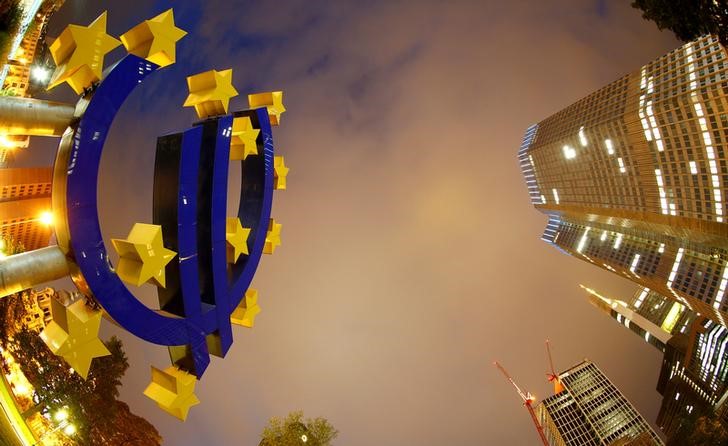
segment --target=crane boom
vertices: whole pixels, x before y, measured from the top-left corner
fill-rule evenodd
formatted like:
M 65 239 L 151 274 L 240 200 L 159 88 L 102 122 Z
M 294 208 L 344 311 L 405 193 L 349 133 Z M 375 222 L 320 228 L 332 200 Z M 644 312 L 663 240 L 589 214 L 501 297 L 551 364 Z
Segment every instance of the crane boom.
M 547 339 L 545 342 L 549 361 L 550 369 L 550 377 L 556 378 L 557 375 L 556 375 L 553 363 L 552 356 L 550 349 L 550 341 Z
M 543 429 L 539 422 L 532 405 L 536 398 L 528 392 L 526 395 L 515 382 L 505 369 L 495 360 L 494 364 L 514 387 L 523 401 L 530 415 L 544 446 L 550 446 Z
M 547 339 L 545 342 L 549 361 L 550 369 L 550 373 L 547 373 L 548 381 L 553 383 L 554 387 L 554 394 L 559 394 L 565 389 L 559 377 L 555 372 L 550 347 L 550 341 Z
M 523 392 L 504 368 L 496 361 L 494 364 L 502 373 L 513 386 L 515 388 L 525 404 L 525 402 L 529 401 L 531 394 L 527 395 L 523 393 Z

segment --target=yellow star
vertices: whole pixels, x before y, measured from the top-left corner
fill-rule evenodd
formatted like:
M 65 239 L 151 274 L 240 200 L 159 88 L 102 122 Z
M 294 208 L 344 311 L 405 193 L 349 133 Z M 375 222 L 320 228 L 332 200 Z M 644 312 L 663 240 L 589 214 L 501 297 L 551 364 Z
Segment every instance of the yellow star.
M 253 128 L 252 123 L 249 117 L 238 117 L 233 119 L 232 134 L 230 152 L 230 160 L 244 160 L 249 155 L 254 155 L 258 154 L 256 141 L 261 129 Z
M 247 242 L 251 229 L 247 228 L 243 228 L 239 218 L 226 218 L 226 225 L 227 257 L 227 263 L 235 263 L 241 254 L 249 255 Z
M 254 94 L 248 95 L 249 107 L 254 108 L 266 106 L 268 112 L 271 125 L 278 126 L 280 122 L 281 116 L 286 110 L 282 102 L 283 92 L 281 91 L 276 91 L 272 92 Z
M 180 420 L 185 421 L 191 407 L 200 403 L 200 401 L 194 393 L 196 382 L 195 376 L 180 369 L 172 365 L 163 371 L 152 366 L 152 378 L 151 382 L 144 391 L 144 395 L 156 402 L 158 407 Z
M 176 256 L 175 252 L 164 247 L 163 242 L 162 228 L 158 225 L 136 223 L 126 239 L 112 239 L 113 245 L 120 257 L 116 270 L 117 275 L 125 282 L 140 286 L 148 281 L 165 288 L 165 266 Z
M 281 233 L 282 225 L 275 222 L 275 220 L 271 218 L 269 221 L 269 225 L 267 233 L 263 251 L 266 254 L 273 254 L 277 246 L 281 246 Z
M 232 69 L 228 69 L 221 71 L 212 70 L 195 75 L 187 77 L 189 94 L 183 106 L 194 106 L 199 118 L 204 119 L 211 116 L 227 114 L 230 98 L 237 96 L 238 92 L 232 85 Z
M 102 312 L 89 308 L 84 300 L 79 300 L 66 307 L 54 298 L 51 302 L 51 308 L 53 320 L 48 324 L 40 335 L 43 340 L 53 353 L 63 358 L 73 370 L 83 378 L 87 378 L 93 358 L 106 356 L 111 354 L 102 341 L 98 337 L 101 322 Z
M 187 34 L 184 30 L 176 27 L 174 21 L 173 11 L 170 7 L 170 9 L 151 19 L 146 20 L 125 33 L 120 38 L 128 52 L 135 55 L 143 58 L 162 67 L 175 63 L 176 59 L 176 42 Z
M 100 79 L 102 75 L 104 56 L 122 43 L 106 33 L 107 16 L 105 11 L 92 23 L 87 27 L 76 25 L 68 25 L 56 40 L 50 45 L 50 52 L 57 66 L 49 82 L 48 89 L 51 89 L 66 81 L 76 93 L 80 94 L 87 88 Z
M 254 289 L 248 289 L 245 294 L 245 296 L 240 303 L 232 313 L 231 316 L 231 323 L 249 328 L 254 327 L 255 318 L 261 311 L 261 309 L 257 302 L 258 300 L 258 291 Z
M 288 173 L 290 169 L 284 165 L 284 156 L 274 156 L 274 188 L 277 190 L 286 190 L 286 180 Z

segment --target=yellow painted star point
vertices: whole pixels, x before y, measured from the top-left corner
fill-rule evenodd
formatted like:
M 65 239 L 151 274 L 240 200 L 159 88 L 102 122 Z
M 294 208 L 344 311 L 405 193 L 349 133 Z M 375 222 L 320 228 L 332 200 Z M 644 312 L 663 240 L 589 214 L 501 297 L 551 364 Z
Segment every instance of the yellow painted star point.
M 123 34 L 120 38 L 128 52 L 145 59 L 162 67 L 176 63 L 176 42 L 186 35 L 186 31 L 175 26 L 173 10 L 169 9 L 156 17 L 146 20 Z
M 251 229 L 248 228 L 244 228 L 238 218 L 227 218 L 226 221 L 227 263 L 236 263 L 241 254 L 249 255 L 247 242 Z
M 200 403 L 194 392 L 196 383 L 195 376 L 172 365 L 163 371 L 152 366 L 152 378 L 151 382 L 144 391 L 144 395 L 156 402 L 159 408 L 180 420 L 185 421 L 188 415 L 190 408 Z
M 281 116 L 286 110 L 283 104 L 283 91 L 275 91 L 266 93 L 250 94 L 248 98 L 250 108 L 266 107 L 269 115 L 270 125 L 277 126 L 280 124 Z
M 93 22 L 87 27 L 76 25 L 68 25 L 55 41 L 51 45 L 49 49 L 57 67 L 49 82 L 48 89 L 51 89 L 66 81 L 76 93 L 80 94 L 86 89 L 101 78 L 103 68 L 104 56 L 122 43 L 106 33 L 107 16 L 105 11 Z
M 231 160 L 243 160 L 250 155 L 258 155 L 257 144 L 257 140 L 260 130 L 253 127 L 250 117 L 237 117 L 233 119 L 232 132 L 231 136 L 230 157 Z
M 231 314 L 231 323 L 249 328 L 254 327 L 255 318 L 261 311 L 261 309 L 257 302 L 258 302 L 258 291 L 254 289 L 248 289 L 240 303 Z
M 271 218 L 269 221 L 269 225 L 265 241 L 263 252 L 266 254 L 273 254 L 276 248 L 281 245 L 281 233 L 282 225 L 275 222 L 275 220 Z
M 112 243 L 120 258 L 116 270 L 117 275 L 125 282 L 140 286 L 148 281 L 165 288 L 165 266 L 176 256 L 175 252 L 164 247 L 163 242 L 162 228 L 158 225 L 136 223 L 126 239 L 112 239 Z
M 63 358 L 71 368 L 83 378 L 87 378 L 93 358 L 106 356 L 111 354 L 102 341 L 98 337 L 102 315 L 101 311 L 92 309 L 87 306 L 85 300 L 78 300 L 67 307 L 55 299 L 50 302 L 53 320 L 48 324 L 40 335 L 42 339 L 53 353 Z
M 232 85 L 232 69 L 220 71 L 212 70 L 188 77 L 187 79 L 189 94 L 183 106 L 194 106 L 196 113 L 201 120 L 212 116 L 222 115 L 227 113 L 230 99 L 238 95 L 237 91 Z
M 290 169 L 285 165 L 283 156 L 274 156 L 274 188 L 277 190 L 286 190 L 286 180 Z

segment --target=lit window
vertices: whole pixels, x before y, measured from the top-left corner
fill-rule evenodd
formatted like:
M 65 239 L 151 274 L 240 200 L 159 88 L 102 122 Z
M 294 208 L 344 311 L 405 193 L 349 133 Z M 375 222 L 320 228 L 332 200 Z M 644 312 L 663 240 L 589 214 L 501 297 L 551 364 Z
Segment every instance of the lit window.
M 626 173 L 626 168 L 624 164 L 623 160 L 620 156 L 618 159 L 619 169 L 621 173 Z
M 698 173 L 697 165 L 695 161 L 690 161 L 689 164 L 691 173 L 695 175 L 695 174 L 699 174 Z
M 630 269 L 631 272 L 634 273 L 640 259 L 640 254 L 635 254 L 635 255 L 631 264 Z
M 619 246 L 620 248 L 622 242 L 623 234 L 619 233 L 618 233 L 613 246 L 614 249 L 619 249 Z
M 564 145 L 563 147 L 563 151 L 564 155 L 567 159 L 572 159 L 576 157 L 576 150 L 568 145 Z
M 552 189 L 552 194 L 553 192 L 554 199 L 557 205 L 560 203 L 559 196 L 557 190 L 558 189 L 554 189 L 556 188 Z
M 585 147 L 587 146 L 587 141 L 584 130 L 584 129 L 583 125 L 579 130 L 579 139 L 582 146 Z
M 606 139 L 605 142 L 606 148 L 607 146 L 607 151 L 609 155 L 613 155 L 614 153 L 614 148 L 611 139 Z
M 591 228 L 587 227 L 581 238 L 577 247 L 577 252 L 580 253 L 582 252 L 588 240 L 588 234 Z

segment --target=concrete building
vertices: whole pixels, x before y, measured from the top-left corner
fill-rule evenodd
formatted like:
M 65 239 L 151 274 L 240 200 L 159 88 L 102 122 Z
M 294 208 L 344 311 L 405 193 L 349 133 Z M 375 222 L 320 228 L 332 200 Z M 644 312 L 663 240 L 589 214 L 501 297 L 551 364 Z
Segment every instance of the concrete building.
M 34 19 L 28 26 L 17 50 L 10 55 L 5 66 L 6 70 L 4 79 L 2 83 L 2 89 L 5 94 L 22 97 L 29 97 L 34 66 L 34 62 L 41 49 L 46 48 L 45 40 L 48 21 L 55 11 L 63 4 L 66 0 L 46 0 L 41 5 Z M 29 136 L 16 136 L 0 135 L 0 167 L 6 167 L 13 149 L 29 147 Z
M 549 443 L 553 446 L 606 446 L 615 444 L 628 445 L 663 445 L 662 441 L 642 416 L 598 368 L 591 361 L 585 361 L 559 374 L 564 390 L 542 401 L 536 409 L 538 419 L 543 428 Z
M 51 192 L 52 168 L 13 168 L 11 169 L 0 169 L 0 237 L 9 238 L 14 242 L 22 244 L 25 251 L 41 248 L 49 245 L 51 234 L 51 228 L 46 219 L 51 215 Z
M 686 44 L 630 73 L 528 129 L 518 155 L 533 206 L 550 217 L 542 239 L 564 252 L 633 281 L 723 325 L 728 321 L 728 299 L 724 299 L 728 280 L 728 205 L 728 124 L 727 53 L 715 37 L 708 36 Z

